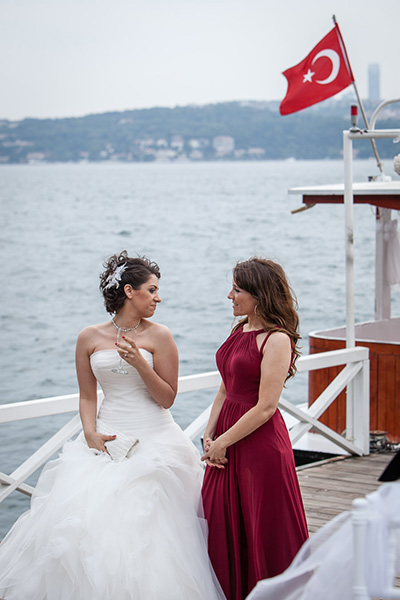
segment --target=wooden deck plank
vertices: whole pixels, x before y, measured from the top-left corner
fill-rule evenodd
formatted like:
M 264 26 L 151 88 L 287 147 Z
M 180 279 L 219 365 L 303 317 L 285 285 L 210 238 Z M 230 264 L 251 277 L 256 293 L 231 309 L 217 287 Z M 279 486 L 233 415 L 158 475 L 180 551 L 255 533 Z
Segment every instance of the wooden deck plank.
M 340 481 L 333 479 L 325 478 L 321 480 L 311 480 L 303 481 L 305 488 L 312 489 L 316 489 L 334 491 L 345 494 L 352 493 L 358 493 L 360 489 L 365 490 L 362 495 L 364 495 L 370 491 L 374 491 L 377 486 L 372 482 L 358 481 L 360 482 Z
M 394 455 L 393 453 L 380 453 L 362 457 L 348 457 L 338 460 L 329 461 L 315 466 L 302 467 L 298 472 L 298 477 L 302 493 L 305 508 L 309 531 L 312 534 L 337 515 L 352 508 L 352 502 L 355 498 L 362 497 L 374 491 L 382 484 L 377 480 Z

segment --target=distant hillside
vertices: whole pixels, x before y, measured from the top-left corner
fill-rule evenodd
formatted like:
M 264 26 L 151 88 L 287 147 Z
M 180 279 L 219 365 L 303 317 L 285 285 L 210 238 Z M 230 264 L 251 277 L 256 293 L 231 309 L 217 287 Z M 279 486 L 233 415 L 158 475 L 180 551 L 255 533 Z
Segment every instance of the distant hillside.
M 16 122 L 0 120 L 0 163 L 22 163 L 80 161 L 125 161 L 242 160 L 282 159 L 292 157 L 299 159 L 340 158 L 342 150 L 342 131 L 349 128 L 350 100 L 329 100 L 303 111 L 283 117 L 279 113 L 279 102 L 232 102 L 209 105 L 168 108 L 157 108 L 90 115 L 78 118 L 50 119 L 26 119 Z M 384 111 L 385 120 L 379 120 L 378 127 L 399 127 L 400 108 Z M 377 141 L 379 152 L 382 158 L 391 158 L 397 153 L 392 141 Z M 372 157 L 371 145 L 365 142 L 354 147 L 359 158 Z

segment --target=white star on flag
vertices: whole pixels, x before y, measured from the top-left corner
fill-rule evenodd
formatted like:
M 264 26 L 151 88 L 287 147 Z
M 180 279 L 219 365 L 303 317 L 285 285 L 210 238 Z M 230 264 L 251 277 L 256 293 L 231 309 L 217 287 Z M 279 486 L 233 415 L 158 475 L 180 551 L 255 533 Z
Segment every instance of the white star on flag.
M 304 73 L 303 83 L 308 82 L 312 82 L 312 78 L 315 74 L 316 73 L 312 72 L 310 68 L 309 68 L 307 73 L 305 75 Z

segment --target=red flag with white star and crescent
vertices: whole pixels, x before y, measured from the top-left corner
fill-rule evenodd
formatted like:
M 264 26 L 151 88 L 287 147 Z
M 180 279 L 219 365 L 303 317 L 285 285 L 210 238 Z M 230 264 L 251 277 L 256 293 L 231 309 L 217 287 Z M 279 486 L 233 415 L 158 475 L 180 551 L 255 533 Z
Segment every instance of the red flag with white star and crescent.
M 285 115 L 295 112 L 322 101 L 336 94 L 350 85 L 354 80 L 344 44 L 338 25 L 336 23 L 334 28 L 318 43 L 304 60 L 295 66 L 282 73 L 288 80 L 288 87 L 286 95 L 280 105 L 280 114 Z

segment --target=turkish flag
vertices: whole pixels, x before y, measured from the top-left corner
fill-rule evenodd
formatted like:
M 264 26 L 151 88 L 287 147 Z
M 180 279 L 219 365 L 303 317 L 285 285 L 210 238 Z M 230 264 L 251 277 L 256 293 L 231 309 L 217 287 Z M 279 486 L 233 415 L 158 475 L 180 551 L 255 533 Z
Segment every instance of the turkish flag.
M 282 74 L 288 79 L 288 87 L 286 95 L 280 105 L 280 113 L 283 115 L 295 112 L 322 101 L 336 94 L 350 85 L 354 80 L 344 44 L 337 23 L 334 28 L 319 42 L 304 60 L 295 66 L 287 70 Z

